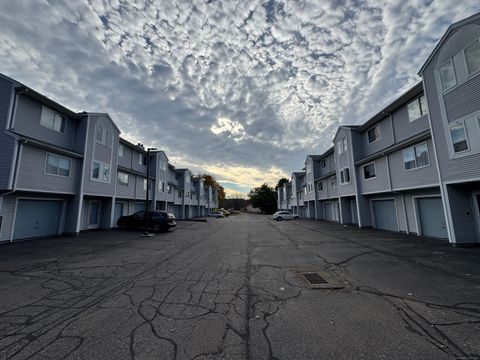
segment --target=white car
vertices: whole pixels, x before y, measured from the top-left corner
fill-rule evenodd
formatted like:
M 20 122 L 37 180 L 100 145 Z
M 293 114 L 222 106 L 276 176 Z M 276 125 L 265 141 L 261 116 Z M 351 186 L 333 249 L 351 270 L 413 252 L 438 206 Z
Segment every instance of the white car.
M 298 218 L 300 217 L 296 214 L 291 213 L 287 211 L 277 211 L 277 212 L 273 214 L 273 220 L 279 221 L 284 220 L 300 219 Z

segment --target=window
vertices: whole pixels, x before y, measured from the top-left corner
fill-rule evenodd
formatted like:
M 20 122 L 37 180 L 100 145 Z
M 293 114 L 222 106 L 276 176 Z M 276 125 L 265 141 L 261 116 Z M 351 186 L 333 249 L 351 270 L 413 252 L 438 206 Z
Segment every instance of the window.
M 65 117 L 57 113 L 48 107 L 42 106 L 41 116 L 40 121 L 40 125 L 60 133 L 65 133 L 65 127 L 66 121 Z
M 177 174 L 175 174 L 175 180 L 179 180 L 179 175 Z
M 123 144 L 119 144 L 118 152 L 118 156 L 123 158 L 124 157 L 124 153 L 125 147 Z
M 465 49 L 465 57 L 467 65 L 468 74 L 471 75 L 479 71 L 480 69 L 480 41 L 476 39 L 476 41 Z
M 143 190 L 146 191 L 147 189 L 147 179 L 143 179 Z
M 337 149 L 339 154 L 345 153 L 347 150 L 347 142 L 345 137 L 344 136 L 337 144 Z
M 466 135 L 465 127 L 463 123 L 459 123 L 461 124 L 457 124 L 450 127 L 450 131 L 454 152 L 456 153 L 468 150 L 469 148 Z
M 323 191 L 323 182 L 321 181 L 320 180 L 317 184 L 318 191 Z
M 70 175 L 71 160 L 67 158 L 52 154 L 47 154 L 45 169 L 45 174 L 56 175 L 65 177 L 69 177 Z
M 322 159 L 320 163 L 322 169 L 326 168 L 326 159 Z
M 167 191 L 170 195 L 172 193 L 172 189 L 170 185 L 168 185 L 167 187 Z
M 376 172 L 375 163 L 369 163 L 371 164 L 364 165 L 363 168 L 364 175 L 364 179 L 371 179 L 376 177 Z
M 139 165 L 143 165 L 146 166 L 147 162 L 147 157 L 144 155 L 140 153 L 138 153 L 139 157 L 138 155 L 138 161 Z
M 177 191 L 177 197 L 180 198 L 182 197 L 181 191 Z
M 118 172 L 117 176 L 118 184 L 121 185 L 128 186 L 129 177 L 127 173 L 119 172 Z
M 159 191 L 161 192 L 165 192 L 165 182 L 163 181 L 159 181 L 158 188 Z
M 337 183 L 336 177 L 332 177 L 330 181 L 330 185 L 332 189 L 336 189 L 337 185 L 336 183 Z
M 417 168 L 425 167 L 430 165 L 429 160 L 428 147 L 426 143 L 423 143 L 404 150 L 403 152 L 404 162 L 404 166 L 405 170 L 409 170 Z
M 428 113 L 428 110 L 426 100 L 424 95 L 423 95 L 407 104 L 409 121 L 412 122 L 417 119 Z
M 98 181 L 105 182 L 109 182 L 110 180 L 110 164 L 105 163 L 98 161 L 94 161 L 93 164 L 92 170 L 92 174 L 91 178 Z
M 112 132 L 98 125 L 97 124 L 96 133 L 96 142 L 101 144 L 109 148 L 111 148 L 112 140 Z
M 166 171 L 166 161 L 162 160 L 160 160 L 160 170 Z
M 381 137 L 380 128 L 378 125 L 368 130 L 367 135 L 368 133 L 368 143 L 372 143 L 375 141 L 380 139 Z
M 442 86 L 443 90 L 447 90 L 455 86 L 457 83 L 454 66 L 452 59 L 449 59 L 449 61 L 440 67 L 439 70 Z
M 350 177 L 349 168 L 345 168 L 340 171 L 340 180 L 341 184 L 345 184 L 350 183 Z
M 308 174 L 312 172 L 312 165 L 309 161 L 309 163 L 307 163 L 307 172 Z

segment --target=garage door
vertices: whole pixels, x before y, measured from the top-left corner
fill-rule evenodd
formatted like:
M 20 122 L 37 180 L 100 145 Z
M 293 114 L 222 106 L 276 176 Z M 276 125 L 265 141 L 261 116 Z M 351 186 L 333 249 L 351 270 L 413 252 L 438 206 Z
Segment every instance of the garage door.
M 422 235 L 434 237 L 447 239 L 448 237 L 444 215 L 442 201 L 440 197 L 432 197 L 428 198 L 417 198 L 417 207 L 419 214 L 419 223 L 420 231 Z
M 62 201 L 30 200 L 19 200 L 18 203 L 16 212 L 13 239 L 19 239 L 50 236 L 58 234 L 60 220 L 62 207 Z
M 398 231 L 397 220 L 396 215 L 395 204 L 394 200 L 373 200 L 373 206 L 375 221 L 375 227 L 379 229 L 387 230 L 392 231 Z
M 134 212 L 136 212 L 140 211 L 145 210 L 145 202 L 135 202 L 134 205 Z
M 334 210 L 334 204 L 332 203 L 325 203 L 324 206 L 325 216 L 325 220 L 330 221 L 335 221 Z
M 197 217 L 198 215 L 198 210 L 197 212 L 198 208 L 196 206 L 192 206 L 191 216 L 193 217 Z

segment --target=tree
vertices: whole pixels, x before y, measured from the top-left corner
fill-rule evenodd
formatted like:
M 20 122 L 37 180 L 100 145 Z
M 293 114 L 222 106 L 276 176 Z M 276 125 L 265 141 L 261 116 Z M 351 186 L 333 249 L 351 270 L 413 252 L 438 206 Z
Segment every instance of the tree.
M 290 181 L 286 178 L 282 178 L 280 179 L 279 179 L 275 188 L 275 190 L 279 190 L 277 189 L 283 187 L 284 182 L 285 183 L 287 183 Z
M 276 192 L 274 188 L 266 184 L 264 184 L 259 187 L 252 189 L 248 195 L 251 201 L 252 206 L 256 208 L 260 208 L 262 213 L 273 214 L 277 209 Z
M 214 189 L 216 189 L 218 193 L 219 205 L 221 207 L 223 206 L 223 202 L 225 198 L 225 191 L 223 187 L 217 181 L 212 175 L 206 174 L 201 175 L 204 181 L 204 184 L 210 186 Z

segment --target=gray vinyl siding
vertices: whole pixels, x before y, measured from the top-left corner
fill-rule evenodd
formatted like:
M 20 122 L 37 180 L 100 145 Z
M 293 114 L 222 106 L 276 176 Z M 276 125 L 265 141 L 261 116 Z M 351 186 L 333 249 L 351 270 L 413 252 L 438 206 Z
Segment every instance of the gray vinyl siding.
M 307 192 L 305 195 L 305 201 L 309 201 L 314 200 L 315 196 L 314 191 L 309 192 L 309 186 L 314 186 L 314 172 L 313 168 L 314 166 L 314 162 L 311 157 L 307 157 L 305 164 L 307 170 L 307 166 L 310 165 L 312 170 L 309 174 L 306 170 L 305 179 L 307 187 Z
M 87 132 L 87 127 L 88 121 L 86 115 L 85 117 L 75 122 L 75 133 L 73 143 L 73 149 L 75 152 L 83 154 L 85 150 L 85 144 Z
M 123 144 L 124 148 L 124 150 L 123 157 L 118 156 L 118 165 L 127 168 L 132 168 L 132 155 L 133 149 L 132 149 L 125 144 Z
M 434 69 L 435 59 L 433 59 L 429 66 L 425 70 L 423 74 L 428 102 L 432 127 L 432 133 L 435 140 L 436 150 L 439 161 L 440 174 L 443 181 L 459 181 L 467 179 L 476 178 L 480 178 L 480 155 L 479 153 L 453 159 L 450 158 L 442 114 L 440 109 L 439 96 L 436 82 L 434 74 Z M 478 137 L 472 137 L 472 134 L 468 134 L 470 143 Z M 464 89 L 464 85 L 460 85 L 458 89 Z M 476 92 L 480 92 L 477 87 Z
M 146 174 L 147 170 L 147 167 L 148 166 L 139 164 L 139 154 L 142 154 L 138 151 L 134 150 L 133 151 L 132 157 L 133 155 L 132 162 L 132 167 L 135 171 L 140 172 Z
M 15 116 L 11 129 L 20 134 L 59 146 L 73 150 L 75 131 L 76 126 L 75 121 L 65 116 L 66 120 L 65 129 L 65 133 L 60 133 L 58 132 L 40 125 L 40 121 L 43 104 L 24 95 L 18 95 Z
M 357 172 L 357 180 L 359 185 L 359 189 L 360 193 L 369 193 L 386 191 L 390 191 L 390 186 L 388 176 L 388 169 L 387 164 L 386 157 L 381 157 L 371 162 L 361 165 L 356 168 Z M 375 178 L 365 179 L 363 167 L 371 163 L 375 163 L 376 176 Z
M 16 187 L 19 189 L 30 190 L 49 191 L 57 193 L 76 193 L 78 179 L 79 169 L 81 162 L 77 159 L 50 151 L 23 144 L 21 154 L 18 171 Z M 45 173 L 45 166 L 47 153 L 61 156 L 71 160 L 70 175 L 69 177 L 51 175 Z
M 5 80 L 0 77 L 0 155 L 0 189 L 7 189 L 9 184 L 8 183 L 11 169 L 15 140 L 14 138 L 4 133 L 8 119 L 10 105 L 13 87 L 10 81 Z
M 390 117 L 386 117 L 374 125 L 376 126 L 380 126 L 381 138 L 371 143 L 368 143 L 368 131 L 370 128 L 363 132 L 362 133 L 363 150 L 362 152 L 363 158 L 376 153 L 390 146 L 394 143 L 392 127 L 392 123 Z
M 449 123 L 477 111 L 480 111 L 480 75 L 478 75 L 473 77 L 457 87 L 448 92 L 444 96 L 445 106 Z
M 342 137 L 346 137 L 347 141 L 347 151 L 341 154 L 337 154 L 338 167 L 337 170 L 337 176 L 338 192 L 341 196 L 354 194 L 356 190 L 355 187 L 355 178 L 353 172 L 354 172 L 353 159 L 353 151 L 350 133 L 351 132 L 344 129 L 340 129 L 335 140 L 336 144 Z M 341 184 L 341 177 L 340 173 L 343 168 L 348 168 L 350 176 L 350 183 Z M 335 151 L 338 150 L 336 146 Z
M 119 198 L 130 199 L 134 199 L 135 197 L 136 181 L 136 175 L 125 171 L 120 171 L 123 173 L 128 174 L 128 185 L 124 185 L 118 184 L 118 178 L 116 175 L 115 181 L 117 181 L 116 192 L 116 197 Z
M 472 207 L 472 202 L 471 195 L 464 185 L 457 185 L 455 186 L 447 186 L 448 192 L 448 199 L 450 203 L 451 214 L 457 243 L 473 243 L 477 242 L 478 237 L 473 218 L 474 214 L 474 210 Z
M 142 176 L 136 175 L 135 178 L 135 198 L 140 199 L 145 199 L 146 195 L 146 192 L 143 187 L 144 181 L 147 178 Z
M 331 180 L 336 176 L 331 176 L 333 177 L 329 177 L 326 179 L 327 183 L 327 198 L 329 199 L 334 198 L 338 198 L 338 177 L 337 179 L 337 183 L 336 188 L 333 188 L 331 182 L 332 182 Z
M 400 108 L 392 114 L 393 120 L 393 126 L 395 138 L 395 142 L 397 143 L 412 137 L 425 131 L 429 130 L 428 115 L 424 115 L 417 119 L 411 122 L 409 121 L 407 104 L 406 104 Z
M 84 193 L 89 195 L 112 196 L 114 195 L 115 184 L 117 180 L 117 165 L 118 137 L 119 133 L 107 117 L 101 114 L 92 114 L 90 117 L 89 133 L 87 139 L 87 150 L 85 156 Z M 94 160 L 98 160 L 110 163 L 110 182 L 105 182 L 97 181 L 91 178 L 93 162 Z M 102 127 L 111 131 L 113 135 L 112 144 L 112 150 L 96 142 L 95 135 L 96 123 L 99 123 Z
M 15 209 L 15 203 L 16 195 L 3 195 L 2 206 L 0 210 L 0 216 L 3 216 L 2 223 L 2 227 L 0 230 L 0 241 L 9 241 L 13 225 L 13 220 Z
M 335 166 L 335 164 L 334 153 L 330 154 L 326 157 L 326 167 L 322 169 L 320 166 L 320 176 L 323 176 L 330 173 L 334 171 L 336 171 Z
M 390 173 L 393 191 L 400 189 L 413 188 L 420 186 L 434 185 L 438 185 L 438 174 L 432 140 L 430 139 L 424 141 L 427 143 L 430 162 L 430 165 L 425 167 L 417 168 L 406 171 L 404 166 L 403 153 L 406 148 L 397 151 L 388 155 L 390 166 Z M 417 144 L 425 143 L 423 141 Z

